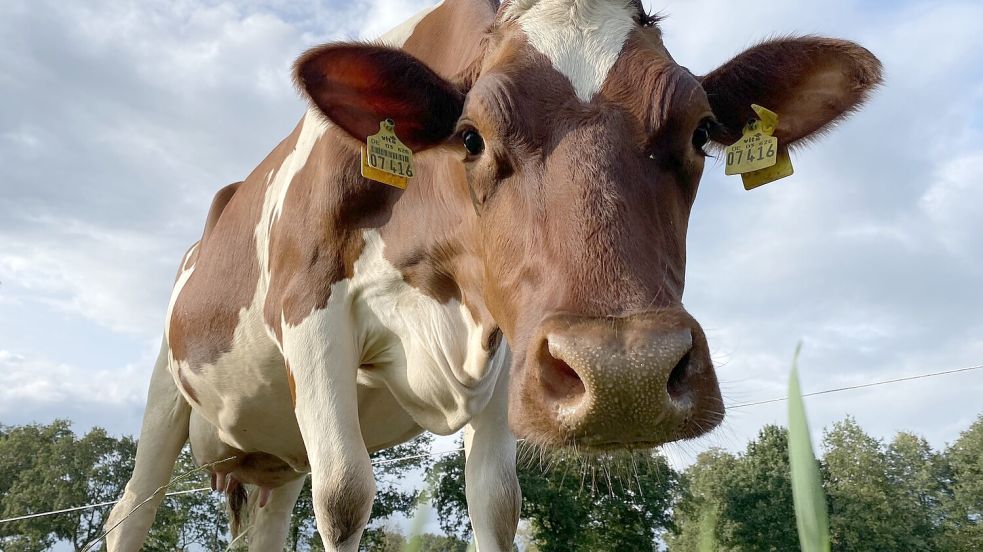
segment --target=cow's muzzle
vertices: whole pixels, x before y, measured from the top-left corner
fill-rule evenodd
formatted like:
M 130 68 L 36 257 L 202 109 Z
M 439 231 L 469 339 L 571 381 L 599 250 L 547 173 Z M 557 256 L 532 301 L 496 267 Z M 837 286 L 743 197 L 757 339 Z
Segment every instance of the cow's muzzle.
M 598 318 L 563 315 L 550 317 L 541 324 L 537 337 L 533 340 L 519 381 L 521 402 L 513 407 L 513 422 L 518 433 L 530 435 L 547 444 L 572 444 L 595 449 L 653 447 L 667 442 L 699 436 L 718 425 L 723 418 L 724 410 L 704 334 L 694 319 L 681 309 L 665 309 L 627 317 Z

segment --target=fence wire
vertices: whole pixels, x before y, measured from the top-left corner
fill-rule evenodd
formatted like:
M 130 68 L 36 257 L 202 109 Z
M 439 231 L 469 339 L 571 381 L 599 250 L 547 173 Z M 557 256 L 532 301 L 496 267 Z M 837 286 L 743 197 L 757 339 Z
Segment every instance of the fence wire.
M 963 368 L 947 370 L 862 384 L 834 388 L 803 394 L 804 398 L 903 382 L 968 372 L 983 369 L 983 365 L 977 365 Z M 97 508 L 117 504 L 119 500 L 110 501 L 41 513 L 29 514 L 4 519 L 0 519 L 1 524 Z M 372 466 L 386 465 L 404 461 L 425 458 L 434 458 L 463 451 L 463 447 L 455 449 L 374 461 Z M 730 409 L 738 409 L 764 405 L 788 400 L 788 396 L 727 406 Z M 167 493 L 163 496 L 169 497 L 208 491 L 210 487 L 201 488 Z

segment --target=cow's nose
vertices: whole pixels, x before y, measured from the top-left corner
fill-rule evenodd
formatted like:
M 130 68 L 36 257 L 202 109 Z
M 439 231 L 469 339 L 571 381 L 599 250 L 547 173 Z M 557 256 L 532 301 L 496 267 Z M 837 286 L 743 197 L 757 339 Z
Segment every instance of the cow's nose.
M 590 319 L 566 320 L 545 329 L 535 365 L 543 410 L 553 416 L 560 431 L 585 445 L 598 447 L 649 446 L 698 435 L 719 423 L 723 413 L 719 392 L 702 333 L 696 324 L 665 324 L 664 316 L 644 317 L 625 319 Z

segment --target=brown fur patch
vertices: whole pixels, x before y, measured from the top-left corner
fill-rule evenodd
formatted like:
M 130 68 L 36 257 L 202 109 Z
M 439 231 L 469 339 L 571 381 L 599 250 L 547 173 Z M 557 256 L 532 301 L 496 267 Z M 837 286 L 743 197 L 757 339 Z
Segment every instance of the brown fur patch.
M 179 381 L 183 389 L 187 395 L 189 399 L 196 404 L 200 404 L 199 400 L 196 393 L 190 383 L 187 379 L 180 365 L 178 365 L 176 369 L 178 376 Z
M 195 269 L 175 302 L 169 329 L 169 344 L 175 359 L 188 361 L 192 370 L 198 370 L 202 365 L 215 363 L 221 355 L 231 349 L 234 331 L 238 325 L 240 312 L 251 304 L 259 277 L 255 238 L 255 228 L 259 221 L 269 174 L 277 169 L 296 143 L 300 127 L 296 128 L 251 174 L 243 183 L 224 188 L 217 195 L 209 219 L 210 225 L 198 248 Z
M 296 386 L 296 382 L 288 361 L 285 361 L 285 365 L 287 380 L 293 407 L 296 408 L 297 400 Z
M 852 42 L 827 38 L 809 36 L 776 38 L 752 47 L 702 78 L 702 84 L 708 95 L 715 114 L 722 125 L 722 132 L 713 138 L 726 145 L 737 141 L 747 121 L 756 116 L 750 106 L 754 102 L 780 114 L 780 122 L 775 134 L 783 144 L 792 144 L 804 137 L 820 135 L 842 118 L 858 109 L 882 81 L 882 64 L 870 51 Z M 813 80 L 825 73 L 833 86 L 827 90 Z

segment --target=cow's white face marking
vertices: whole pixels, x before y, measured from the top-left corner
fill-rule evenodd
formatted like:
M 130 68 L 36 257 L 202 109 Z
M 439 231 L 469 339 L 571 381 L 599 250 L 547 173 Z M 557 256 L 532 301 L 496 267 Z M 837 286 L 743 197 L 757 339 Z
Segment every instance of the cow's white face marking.
M 579 99 L 588 103 L 601 88 L 618 57 L 631 31 L 637 24 L 634 17 L 634 11 L 626 0 L 516 0 L 506 9 L 504 20 L 516 20 L 526 34 L 531 45 L 550 59 L 555 69 L 569 79 Z

